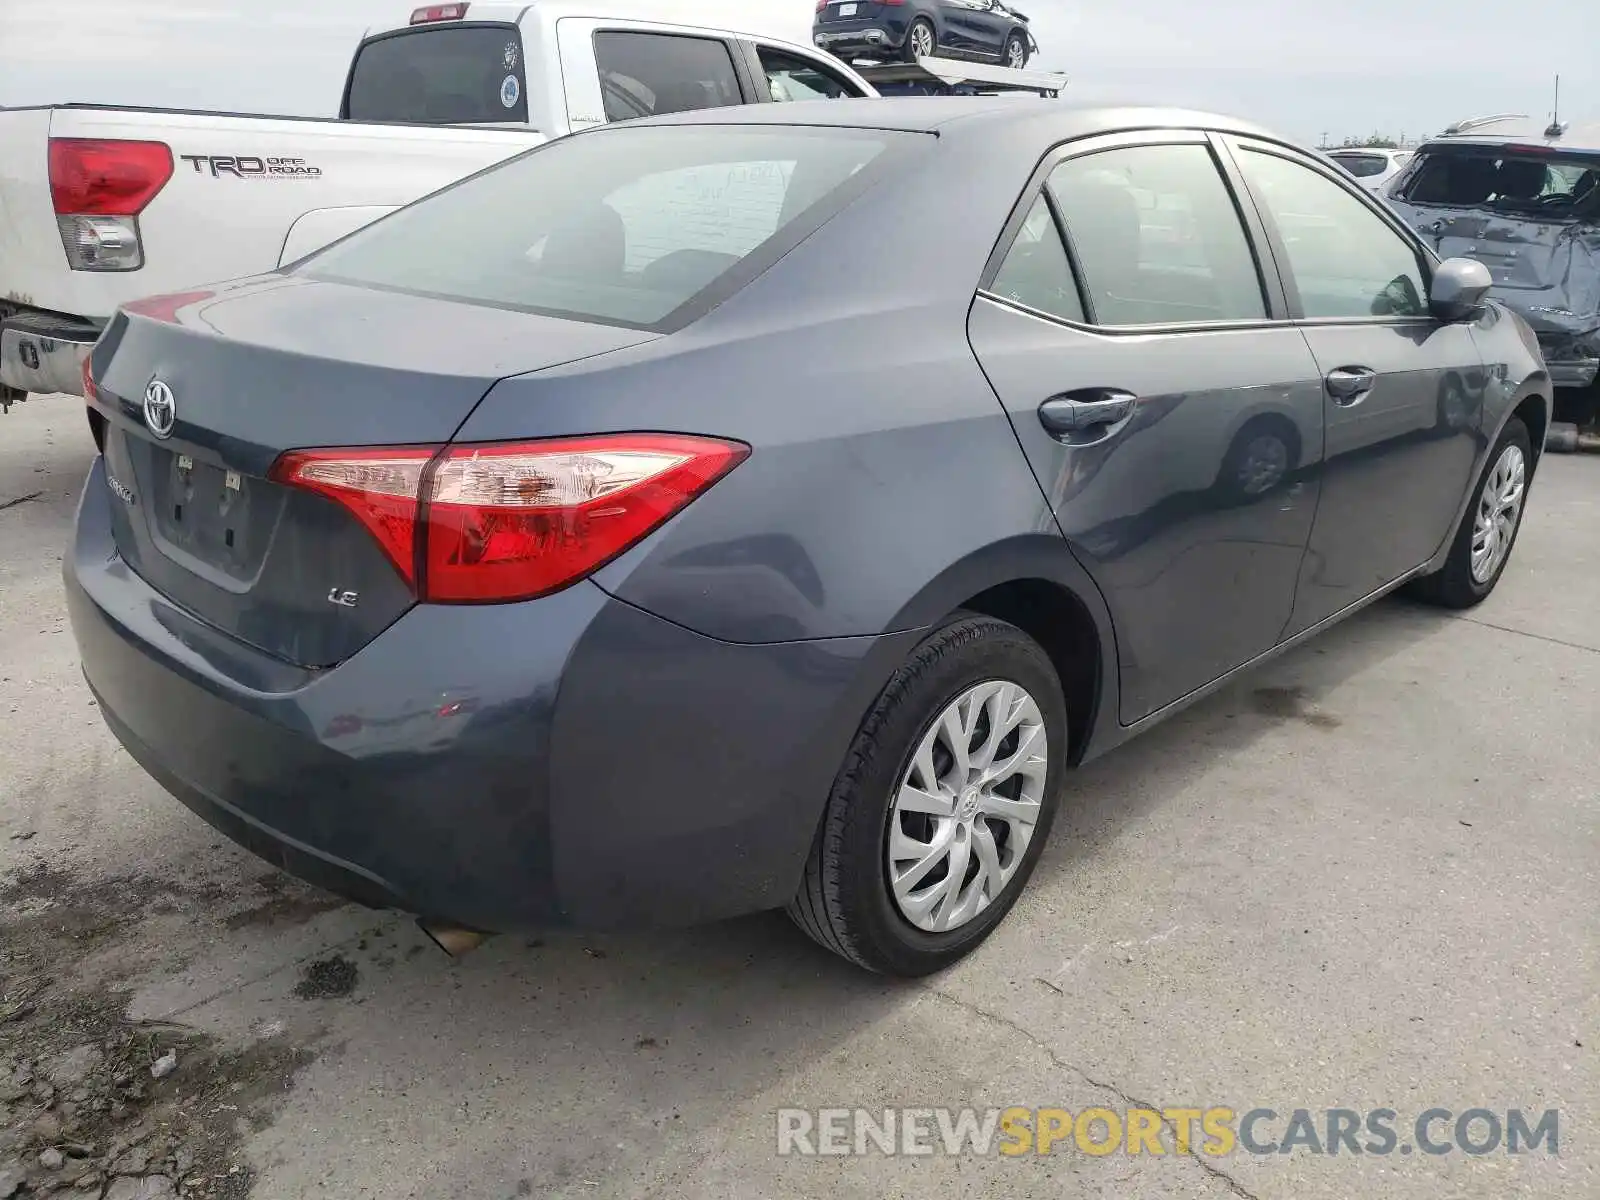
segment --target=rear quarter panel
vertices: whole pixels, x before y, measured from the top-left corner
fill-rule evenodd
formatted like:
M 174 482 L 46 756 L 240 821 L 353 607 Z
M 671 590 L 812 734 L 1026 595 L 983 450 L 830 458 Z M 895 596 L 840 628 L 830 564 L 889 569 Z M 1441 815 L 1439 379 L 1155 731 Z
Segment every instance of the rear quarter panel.
M 104 318 L 129 299 L 257 274 L 277 267 L 294 224 L 308 213 L 360 209 L 388 211 L 539 142 L 543 136 L 529 131 L 445 129 L 209 114 L 103 109 L 62 109 L 55 112 L 48 136 L 156 140 L 168 145 L 174 157 L 174 175 L 140 217 L 147 265 L 133 273 L 70 272 L 57 238 L 47 185 L 24 212 L 23 242 L 33 242 L 41 280 L 37 305 L 76 315 Z M 44 170 L 45 136 L 34 128 L 22 150 Z M 250 169 L 273 160 L 296 160 L 293 171 L 271 173 Z M 334 237 L 350 231 L 353 223 L 336 219 L 326 222 Z M 303 237 L 296 242 L 303 254 L 315 239 Z
M 985 260 L 1037 157 L 1029 141 L 939 170 L 940 152 L 931 149 L 921 169 L 884 180 L 730 301 L 686 329 L 649 345 L 496 384 L 456 436 L 469 441 L 650 429 L 735 438 L 753 447 L 751 457 L 653 536 L 596 573 L 596 583 L 629 602 L 708 636 L 741 643 L 881 634 L 936 621 L 953 605 L 999 580 L 963 567 L 1000 546 L 1024 542 L 1047 561 L 1031 572 L 1051 577 L 1075 567 L 1005 414 L 966 341 L 967 312 Z M 918 254 L 927 226 L 944 231 L 941 255 Z M 905 220 L 902 197 L 912 192 L 926 199 L 918 221 Z

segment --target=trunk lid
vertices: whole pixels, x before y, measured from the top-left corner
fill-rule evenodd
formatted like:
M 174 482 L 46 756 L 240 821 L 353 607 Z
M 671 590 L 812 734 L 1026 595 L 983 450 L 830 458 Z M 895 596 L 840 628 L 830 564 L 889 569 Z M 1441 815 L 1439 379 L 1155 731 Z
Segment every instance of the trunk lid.
M 145 581 L 193 615 L 261 650 L 301 666 L 331 666 L 357 651 L 414 603 L 412 591 L 375 540 L 348 511 L 326 498 L 273 482 L 267 474 L 280 453 L 296 448 L 445 444 L 496 380 L 647 341 L 649 333 L 275 275 L 215 294 L 191 293 L 171 321 L 139 314 L 162 309 L 161 301 L 143 302 L 116 316 L 94 355 L 116 542 L 120 554 Z M 146 391 L 162 384 L 153 405 L 146 404 Z

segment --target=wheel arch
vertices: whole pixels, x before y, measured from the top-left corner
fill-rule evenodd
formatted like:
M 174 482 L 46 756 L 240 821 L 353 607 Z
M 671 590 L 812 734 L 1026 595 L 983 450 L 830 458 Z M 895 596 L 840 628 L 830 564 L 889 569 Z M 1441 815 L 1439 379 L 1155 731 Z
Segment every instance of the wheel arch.
M 1535 390 L 1531 390 L 1513 405 L 1505 420 L 1509 421 L 1513 417 L 1520 418 L 1528 429 L 1533 450 L 1533 470 L 1542 459 L 1551 416 L 1549 403 L 1544 395 Z
M 1544 452 L 1544 439 L 1550 423 L 1552 398 L 1548 376 L 1537 371 L 1524 380 L 1502 407 L 1493 427 L 1482 431 L 1478 451 L 1468 483 L 1454 516 L 1433 556 L 1416 574 L 1420 576 L 1429 575 L 1439 570 L 1448 556 L 1461 522 L 1474 501 L 1491 452 L 1513 416 L 1523 420 L 1529 431 L 1532 459 L 1529 470 L 1530 478 L 1536 471 Z
M 1116 727 L 1118 659 L 1114 626 L 1101 592 L 1058 534 L 1053 532 L 1022 535 L 989 545 L 953 564 L 920 590 L 901 610 L 894 628 L 933 628 L 959 611 L 980 612 L 1017 625 L 1045 649 L 1057 671 L 1067 700 L 1070 732 L 1069 763 L 1078 763 Z

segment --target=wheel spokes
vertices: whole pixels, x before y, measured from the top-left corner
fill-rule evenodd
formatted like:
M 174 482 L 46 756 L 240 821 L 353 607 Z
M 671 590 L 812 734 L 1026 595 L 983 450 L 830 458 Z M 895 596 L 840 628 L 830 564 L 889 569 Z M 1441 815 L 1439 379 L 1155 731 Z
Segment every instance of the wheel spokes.
M 1048 736 L 1039 706 L 1025 688 L 1009 680 L 993 680 L 973 685 L 945 706 L 929 725 L 911 757 L 891 805 L 886 853 L 889 885 L 899 912 L 915 926 L 929 932 L 943 932 L 962 927 L 997 900 L 1015 875 L 1040 816 L 1049 772 Z

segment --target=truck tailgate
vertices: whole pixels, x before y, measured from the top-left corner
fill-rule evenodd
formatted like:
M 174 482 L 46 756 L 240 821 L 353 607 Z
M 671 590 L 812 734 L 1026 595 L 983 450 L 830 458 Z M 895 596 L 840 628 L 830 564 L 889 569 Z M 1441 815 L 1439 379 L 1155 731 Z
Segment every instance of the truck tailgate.
M 0 112 L 0 298 L 56 312 L 104 319 L 129 299 L 260 273 L 277 266 L 298 220 L 309 217 L 292 244 L 297 256 L 403 204 L 545 140 L 536 131 L 377 125 L 328 120 L 71 106 L 53 109 Z M 139 216 L 145 264 L 133 272 L 70 271 L 58 236 L 48 177 L 49 138 L 158 141 L 171 148 L 174 173 Z

